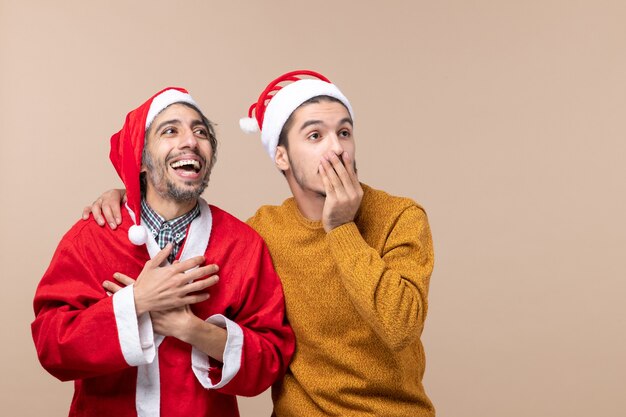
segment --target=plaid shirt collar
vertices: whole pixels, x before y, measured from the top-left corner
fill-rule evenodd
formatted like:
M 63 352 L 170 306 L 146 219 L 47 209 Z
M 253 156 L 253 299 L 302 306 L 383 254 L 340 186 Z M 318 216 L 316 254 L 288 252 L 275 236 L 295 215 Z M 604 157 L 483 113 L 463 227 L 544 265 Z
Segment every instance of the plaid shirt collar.
M 192 221 L 200 215 L 200 209 L 198 203 L 190 212 L 171 220 L 167 221 L 149 206 L 145 199 L 141 199 L 141 217 L 146 226 L 161 248 L 171 241 L 173 241 L 175 247 L 180 245 L 186 236 L 187 228 Z

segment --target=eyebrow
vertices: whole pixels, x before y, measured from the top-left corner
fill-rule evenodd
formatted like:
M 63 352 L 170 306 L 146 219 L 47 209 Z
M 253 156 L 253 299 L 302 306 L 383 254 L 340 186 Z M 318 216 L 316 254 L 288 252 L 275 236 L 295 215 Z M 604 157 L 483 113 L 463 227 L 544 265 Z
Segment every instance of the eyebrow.
M 182 124 L 180 120 L 178 119 L 173 119 L 164 121 L 155 127 L 155 132 L 157 132 L 160 130 L 165 126 L 169 124 L 173 124 L 178 125 Z M 197 119 L 193 121 L 192 120 L 191 126 L 194 127 L 198 125 L 201 125 L 208 129 L 208 127 L 201 119 Z
M 176 124 L 180 125 L 181 123 L 179 119 L 170 119 L 172 120 L 167 120 L 162 122 L 158 125 L 156 126 L 154 131 L 157 132 L 162 129 L 165 125 L 172 124 Z
M 322 124 L 324 123 L 320 120 L 308 120 L 301 126 L 300 131 L 301 131 L 308 127 L 309 126 L 318 124 Z M 353 126 L 353 122 L 351 118 L 349 117 L 345 117 L 340 121 L 338 125 L 342 125 L 346 123 L 351 124 L 349 125 Z
M 210 129 L 209 128 L 204 121 L 200 119 L 195 119 L 191 124 L 192 127 L 196 127 L 196 126 L 200 125 L 208 129 Z

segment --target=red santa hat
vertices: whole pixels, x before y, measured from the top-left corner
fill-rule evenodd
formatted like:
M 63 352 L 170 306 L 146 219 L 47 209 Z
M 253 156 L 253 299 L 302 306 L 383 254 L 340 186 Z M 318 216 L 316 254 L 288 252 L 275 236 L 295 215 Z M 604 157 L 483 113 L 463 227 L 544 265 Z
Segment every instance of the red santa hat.
M 110 159 L 124 184 L 127 194 L 127 207 L 135 224 L 131 226 L 128 233 L 129 239 L 135 245 L 145 244 L 147 240 L 147 229 L 140 225 L 140 203 L 141 199 L 140 182 L 140 175 L 145 134 L 155 117 L 163 110 L 172 104 L 181 102 L 191 104 L 197 108 L 196 103 L 184 88 L 168 87 L 153 96 L 140 106 L 128 113 L 122 129 L 111 137 Z
M 261 137 L 262 143 L 271 158 L 274 159 L 280 134 L 284 125 L 293 112 L 304 102 L 314 97 L 321 96 L 329 96 L 337 99 L 344 104 L 353 118 L 353 110 L 348 100 L 334 84 L 321 74 L 308 70 L 297 70 L 282 75 L 271 82 L 260 95 L 257 101 L 250 106 L 248 113 L 248 117 L 240 119 L 240 128 L 247 133 L 253 133 L 261 130 Z

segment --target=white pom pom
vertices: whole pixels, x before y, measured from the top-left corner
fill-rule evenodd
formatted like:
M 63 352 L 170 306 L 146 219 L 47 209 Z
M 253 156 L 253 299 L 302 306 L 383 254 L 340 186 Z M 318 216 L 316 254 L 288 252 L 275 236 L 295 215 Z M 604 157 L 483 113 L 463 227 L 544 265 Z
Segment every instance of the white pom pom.
M 145 244 L 147 241 L 147 232 L 145 227 L 137 225 L 132 225 L 129 229 L 128 234 L 129 240 L 135 245 L 139 246 Z
M 255 118 L 245 117 L 246 118 L 241 118 L 239 122 L 241 130 L 248 134 L 258 132 L 259 130 L 258 122 Z

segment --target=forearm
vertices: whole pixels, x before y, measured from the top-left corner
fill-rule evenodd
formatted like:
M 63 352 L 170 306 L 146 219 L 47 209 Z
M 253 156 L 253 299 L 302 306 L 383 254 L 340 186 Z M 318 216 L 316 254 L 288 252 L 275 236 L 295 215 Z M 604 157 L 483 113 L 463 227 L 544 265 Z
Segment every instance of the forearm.
M 285 318 L 285 303 L 279 279 L 273 267 L 269 252 L 263 241 L 259 239 L 256 245 L 246 250 L 250 255 L 250 262 L 246 269 L 248 278 L 240 282 L 240 297 L 234 309 L 237 313 L 220 323 L 214 320 L 217 325 L 228 328 L 228 337 L 224 354 L 222 382 L 228 374 L 233 376 L 228 382 L 220 387 L 220 393 L 232 395 L 254 396 L 260 394 L 284 375 L 294 350 L 295 345 L 293 333 Z M 213 315 L 212 321 L 218 317 Z
M 333 230 L 327 236 L 331 253 L 337 265 L 343 285 L 360 314 L 392 350 L 401 349 L 420 335 L 427 310 L 427 296 L 429 279 L 432 268 L 432 257 L 417 253 L 415 242 L 407 241 L 398 245 L 382 256 L 363 239 L 354 223 L 349 223 Z
M 189 320 L 189 324 L 182 329 L 180 333 L 176 337 L 185 342 L 188 343 L 208 356 L 218 361 L 223 362 L 223 357 L 227 339 L 227 330 L 214 324 L 204 321 L 193 315 Z
M 43 367 L 54 376 L 62 380 L 71 380 L 92 377 L 117 371 L 131 366 L 124 356 L 118 337 L 118 328 L 110 299 L 105 299 L 88 308 L 81 310 L 69 310 L 67 306 L 43 308 L 38 314 L 32 325 L 32 332 L 40 361 Z

